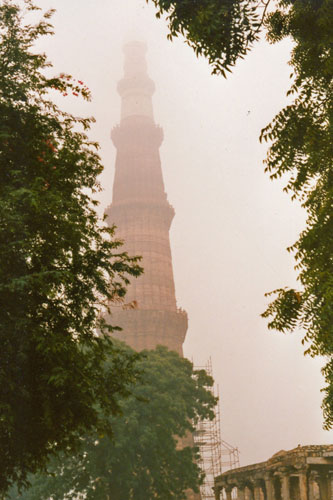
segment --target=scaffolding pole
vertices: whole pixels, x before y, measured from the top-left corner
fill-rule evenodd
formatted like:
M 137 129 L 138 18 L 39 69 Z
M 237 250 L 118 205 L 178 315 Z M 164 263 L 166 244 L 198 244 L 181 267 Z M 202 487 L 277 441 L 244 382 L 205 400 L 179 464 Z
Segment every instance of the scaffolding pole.
M 195 445 L 199 448 L 199 459 L 197 462 L 205 476 L 204 481 L 200 488 L 202 500 L 215 500 L 213 489 L 214 483 L 214 478 L 218 476 L 227 470 L 239 467 L 239 451 L 221 438 L 220 406 L 218 401 L 213 420 L 206 419 L 198 422 L 193 436 Z M 205 367 L 195 367 L 196 370 L 204 369 L 212 378 L 212 362 L 210 357 Z M 215 385 L 210 388 L 212 394 L 218 398 L 218 387 Z

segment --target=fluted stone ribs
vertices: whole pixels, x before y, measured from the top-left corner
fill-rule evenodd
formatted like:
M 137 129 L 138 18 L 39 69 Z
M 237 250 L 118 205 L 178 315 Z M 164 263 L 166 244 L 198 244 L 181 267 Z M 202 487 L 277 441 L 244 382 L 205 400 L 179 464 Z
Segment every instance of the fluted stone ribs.
M 167 200 L 163 180 L 159 151 L 163 138 L 163 130 L 154 123 L 152 102 L 151 98 L 155 88 L 153 81 L 148 77 L 145 58 L 145 45 L 139 42 L 133 42 L 125 46 L 124 77 L 117 86 L 122 99 L 120 124 L 113 128 L 111 138 L 117 150 L 116 167 L 113 190 L 113 201 L 106 211 L 109 223 L 117 225 L 117 236 L 125 242 L 124 249 L 131 255 L 141 255 L 144 274 L 131 282 L 126 297 L 126 302 L 136 301 L 138 309 L 124 310 L 115 307 L 109 322 L 124 329 L 113 335 L 125 341 L 136 350 L 153 349 L 159 344 L 164 345 L 182 355 L 182 346 L 187 328 L 187 313 L 177 308 L 176 302 L 169 234 L 170 225 L 174 216 L 174 210 Z

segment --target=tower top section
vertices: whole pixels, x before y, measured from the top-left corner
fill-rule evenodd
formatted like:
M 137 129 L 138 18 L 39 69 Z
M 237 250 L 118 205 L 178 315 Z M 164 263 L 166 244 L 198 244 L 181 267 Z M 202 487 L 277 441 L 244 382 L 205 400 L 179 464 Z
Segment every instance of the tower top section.
M 147 50 L 146 43 L 139 41 L 133 41 L 124 45 L 123 50 L 125 55 L 124 68 L 124 77 L 118 82 L 118 91 L 122 99 L 121 106 L 121 121 L 125 120 L 131 117 L 143 117 L 154 122 L 152 102 L 152 98 L 155 88 L 154 82 L 148 77 L 146 59 L 145 55 Z

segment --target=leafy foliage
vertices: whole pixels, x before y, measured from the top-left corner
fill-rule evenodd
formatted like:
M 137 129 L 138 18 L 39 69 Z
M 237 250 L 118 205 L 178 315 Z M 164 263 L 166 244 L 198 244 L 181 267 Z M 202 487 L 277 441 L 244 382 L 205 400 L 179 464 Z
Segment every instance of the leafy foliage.
M 202 54 L 207 57 L 215 73 L 225 74 L 236 61 L 244 56 L 258 38 L 260 31 L 265 29 L 268 40 L 273 44 L 288 36 L 294 43 L 290 61 L 293 82 L 288 94 L 294 98 L 293 102 L 284 108 L 262 132 L 260 138 L 271 143 L 266 162 L 266 170 L 273 180 L 286 174 L 288 180 L 285 190 L 301 202 L 308 214 L 306 227 L 295 244 L 287 250 L 295 252 L 296 268 L 301 286 L 300 290 L 286 288 L 275 291 L 276 297 L 262 316 L 271 319 L 268 327 L 285 332 L 302 326 L 306 332 L 303 342 L 309 344 L 306 352 L 312 356 L 320 355 L 327 358 L 327 363 L 323 371 L 327 383 L 323 405 L 326 429 L 333 427 L 333 221 L 333 167 L 332 163 L 333 151 L 333 0 L 280 0 L 269 6 L 270 0 L 257 2 L 237 0 L 152 0 L 158 8 L 157 17 L 166 14 L 170 30 L 169 39 L 181 34 L 198 55 Z
M 249 50 L 254 42 L 258 39 L 262 22 L 266 9 L 266 3 L 254 0 L 152 0 L 158 10 L 156 16 L 166 15 L 170 32 L 168 36 L 170 40 L 180 35 L 184 36 L 188 45 L 193 48 L 197 56 L 202 55 L 206 57 L 213 68 L 213 74 L 220 74 L 225 75 L 236 62 L 239 57 L 243 57 Z
M 109 420 L 114 433 L 114 441 L 105 436 L 88 435 L 83 439 L 80 451 L 73 456 L 53 458 L 48 467 L 49 475 L 38 474 L 32 481 L 32 487 L 20 496 L 14 491 L 11 498 L 29 500 L 84 498 L 97 500 L 114 499 L 156 500 L 185 499 L 184 491 L 188 488 L 197 489 L 201 479 L 201 473 L 194 461 L 196 450 L 190 446 L 183 448 L 179 447 L 175 435 L 184 437 L 189 431 L 193 431 L 193 423 L 199 419 L 212 417 L 216 400 L 208 389 L 214 381 L 202 370 L 194 372 L 192 363 L 163 347 L 159 347 L 154 351 L 143 351 L 143 355 L 138 362 L 138 367 L 142 374 L 140 382 L 132 388 L 132 396 L 120 401 L 123 416 L 113 417 Z
M 32 47 L 38 37 L 53 32 L 49 21 L 52 11 L 46 13 L 37 25 L 25 24 L 21 9 L 9 0 L 5 0 L 0 7 L 0 314 L 0 492 L 5 491 L 12 480 L 24 481 L 28 472 L 33 472 L 43 465 L 48 455 L 55 449 L 67 449 L 74 446 L 79 433 L 94 428 L 109 429 L 108 416 L 121 410 L 115 396 L 128 393 L 127 386 L 135 377 L 134 356 L 124 354 L 114 347 L 99 317 L 102 305 L 124 295 L 129 276 L 141 273 L 137 260 L 120 251 L 120 242 L 114 239 L 114 229 L 108 229 L 105 222 L 99 220 L 90 194 L 99 187 L 96 179 L 102 168 L 96 150 L 97 144 L 90 143 L 83 130 L 88 130 L 92 119 L 76 118 L 58 109 L 49 96 L 56 89 L 63 93 L 71 92 L 89 99 L 89 91 L 74 82 L 69 75 L 47 78 L 44 69 L 49 66 L 45 54 L 33 54 Z M 37 10 L 30 1 L 25 1 L 26 12 Z M 106 357 L 112 360 L 106 370 L 104 366 Z M 96 338 L 96 328 L 101 330 L 101 336 Z
M 307 224 L 296 243 L 287 250 L 295 252 L 300 290 L 280 289 L 272 293 L 278 295 L 262 316 L 272 318 L 268 327 L 288 332 L 299 326 L 307 330 L 303 341 L 310 344 L 305 352 L 313 356 L 320 355 L 326 357 L 328 361 L 323 371 L 327 383 L 323 405 L 326 429 L 333 427 L 333 223 L 333 48 L 333 0 L 312 1 L 302 0 L 289 5 L 282 1 L 276 11 L 270 14 L 266 21 L 269 38 L 273 43 L 288 35 L 292 37 L 295 42 L 290 63 L 293 69 L 293 84 L 289 92 L 294 98 L 293 102 L 279 113 L 262 133 L 261 137 L 272 141 L 266 162 L 266 169 L 274 179 L 289 174 L 285 191 L 290 192 L 293 198 L 300 200 L 308 215 Z

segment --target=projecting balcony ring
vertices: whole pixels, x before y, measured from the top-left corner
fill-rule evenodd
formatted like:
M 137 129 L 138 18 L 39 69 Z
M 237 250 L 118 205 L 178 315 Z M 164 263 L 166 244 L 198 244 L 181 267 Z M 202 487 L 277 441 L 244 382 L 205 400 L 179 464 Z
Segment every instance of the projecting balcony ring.
M 132 93 L 138 94 L 142 94 L 146 95 L 150 97 L 152 96 L 155 90 L 155 85 L 153 81 L 149 77 L 145 76 L 140 77 L 124 78 L 118 82 L 117 88 L 118 92 L 122 97 L 126 97 L 128 95 Z

